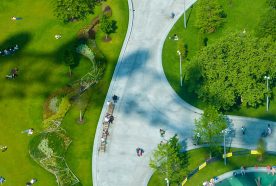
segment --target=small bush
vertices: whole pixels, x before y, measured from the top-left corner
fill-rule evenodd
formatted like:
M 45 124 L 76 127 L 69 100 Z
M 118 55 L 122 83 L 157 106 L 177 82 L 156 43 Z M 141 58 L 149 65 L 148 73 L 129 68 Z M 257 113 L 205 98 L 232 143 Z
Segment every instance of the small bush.
M 197 13 L 196 17 L 197 21 L 196 20 L 196 25 L 200 30 L 203 33 L 212 33 L 216 31 L 219 27 L 221 27 L 224 21 L 224 19 L 226 16 L 221 5 L 219 4 L 217 0 L 199 0 L 197 8 Z
M 44 128 L 49 128 L 47 127 L 53 126 L 53 121 L 61 121 L 64 117 L 69 109 L 71 105 L 67 97 L 63 97 L 61 102 L 59 106 L 58 111 L 57 113 L 48 118 L 43 121 Z

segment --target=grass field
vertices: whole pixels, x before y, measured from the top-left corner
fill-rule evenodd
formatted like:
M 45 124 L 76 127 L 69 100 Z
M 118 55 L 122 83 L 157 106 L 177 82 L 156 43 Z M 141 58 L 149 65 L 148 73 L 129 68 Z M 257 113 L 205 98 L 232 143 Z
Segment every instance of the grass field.
M 68 76 L 68 68 L 60 62 L 62 51 L 69 46 L 76 37 L 78 31 L 84 26 L 90 23 L 92 19 L 97 13 L 101 11 L 102 7 L 96 7 L 95 14 L 83 21 L 66 24 L 61 23 L 53 16 L 51 1 L 42 0 L 38 1 L 22 0 L 13 0 L 15 1 L 2 0 L 0 4 L 1 17 L 0 26 L 2 30 L 0 34 L 0 49 L 4 49 L 18 44 L 20 48 L 18 52 L 11 56 L 0 57 L 0 111 L 0 124 L 1 128 L 0 141 L 0 145 L 7 145 L 9 149 L 5 152 L 0 154 L 0 176 L 6 177 L 6 186 L 23 185 L 32 178 L 38 178 L 38 185 L 44 186 L 57 185 L 54 176 L 41 168 L 29 157 L 28 150 L 28 146 L 29 142 L 32 137 L 21 134 L 21 131 L 28 128 L 34 128 L 36 133 L 42 130 L 41 126 L 44 101 L 51 93 L 64 86 L 72 80 Z M 83 185 L 92 185 L 92 174 L 91 170 L 92 160 L 92 150 L 94 135 L 98 118 L 121 47 L 126 32 L 128 20 L 128 8 L 127 1 L 112 0 L 105 3 L 111 6 L 113 13 L 112 19 L 116 20 L 118 28 L 116 32 L 111 35 L 112 41 L 108 43 L 102 42 L 103 34 L 98 34 L 96 40 L 98 45 L 107 59 L 107 67 L 102 81 L 95 87 L 89 91 L 93 95 L 88 109 L 85 116 L 86 121 L 84 125 L 77 125 L 77 118 L 78 110 L 73 106 L 65 119 L 63 126 L 71 137 L 73 141 L 66 155 L 68 165 L 81 181 Z M 82 58 L 78 67 L 73 70 L 73 79 L 78 77 L 87 71 L 87 60 Z M 19 67 L 19 76 L 14 80 L 8 80 L 4 77 L 15 67 Z M 22 17 L 22 20 L 14 21 L 10 20 L 12 16 Z M 57 41 L 54 37 L 55 34 L 61 34 L 62 38 Z
M 203 109 L 206 105 L 201 100 L 197 99 L 196 95 L 192 94 L 187 91 L 187 84 L 180 88 L 179 75 L 179 57 L 177 54 L 177 42 L 168 38 L 174 34 L 177 34 L 180 39 L 183 39 L 184 43 L 188 45 L 188 59 L 192 59 L 200 48 L 202 40 L 199 36 L 199 30 L 195 26 L 196 16 L 196 4 L 186 12 L 188 22 L 187 29 L 183 29 L 183 17 L 179 19 L 170 32 L 163 47 L 163 67 L 167 78 L 173 88 L 179 96 L 189 103 L 199 108 Z M 268 7 L 264 0 L 257 0 L 253 3 L 249 0 L 232 0 L 230 4 L 228 0 L 220 0 L 221 3 L 227 15 L 226 21 L 222 28 L 220 28 L 216 33 L 204 35 L 208 38 L 208 44 L 212 44 L 219 38 L 231 32 L 239 31 L 254 32 L 258 24 L 261 20 L 263 14 Z M 227 113 L 228 114 L 239 115 L 274 120 L 276 121 L 276 114 L 272 114 L 276 112 L 276 101 L 274 98 L 270 103 L 270 107 L 269 112 L 266 112 L 266 105 L 261 106 L 257 109 L 243 107 Z M 273 91 L 275 96 L 276 90 L 274 87 Z M 189 63 L 186 59 L 183 63 Z
M 255 155 L 242 155 L 244 156 L 240 156 L 232 157 L 227 159 L 227 166 L 224 165 L 224 161 L 222 160 L 217 161 L 210 164 L 189 179 L 185 185 L 186 186 L 202 186 L 203 182 L 208 180 L 208 181 L 212 178 L 216 176 L 218 176 L 226 172 L 237 169 L 240 169 L 241 166 L 249 167 L 253 167 L 256 165 L 265 167 L 268 165 L 275 165 L 276 160 L 276 156 L 272 155 L 266 155 L 264 159 L 264 161 L 260 162 L 257 160 L 257 156 Z M 201 149 L 197 149 L 189 151 L 188 154 L 189 159 L 188 166 L 188 172 L 190 172 L 196 168 L 209 158 L 209 153 L 207 149 L 205 148 L 199 148 Z M 164 179 L 164 178 L 159 177 L 155 172 L 151 178 L 149 183 L 148 186 L 166 186 L 166 183 Z M 233 148 L 232 147 L 231 152 L 242 150 L 243 149 L 237 149 Z

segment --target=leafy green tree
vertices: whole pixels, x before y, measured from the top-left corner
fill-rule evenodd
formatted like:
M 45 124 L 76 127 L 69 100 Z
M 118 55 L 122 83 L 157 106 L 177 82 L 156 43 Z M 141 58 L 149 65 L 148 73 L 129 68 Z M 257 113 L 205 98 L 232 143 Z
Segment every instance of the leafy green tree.
M 267 0 L 267 3 L 271 8 L 276 9 L 276 0 Z
M 222 26 L 225 17 L 226 17 L 222 7 L 218 2 L 217 0 L 199 0 L 197 5 L 196 20 L 196 24 L 202 33 L 212 33 L 216 31 L 220 26 Z
M 275 56 L 276 58 L 275 43 L 271 38 L 272 37 L 257 39 L 249 33 L 232 33 L 227 36 L 214 43 L 203 48 L 184 68 L 185 82 L 188 86 L 190 91 L 194 93 L 205 102 L 215 106 L 220 109 L 224 110 L 228 110 L 234 107 L 241 106 L 247 106 L 256 107 L 264 103 L 266 93 L 271 94 L 272 92 L 267 92 L 264 76 L 269 75 L 274 80 L 276 73 L 276 65 Z
M 73 56 L 73 51 L 69 50 L 66 50 L 64 53 L 63 58 L 65 65 L 68 66 L 69 70 L 69 75 L 72 76 L 72 71 L 71 69 L 72 67 L 75 63 L 74 54 Z
M 276 38 L 276 10 L 275 8 L 271 8 L 266 11 L 266 12 L 262 17 L 262 18 L 257 28 L 257 36 L 261 37 L 265 37 L 272 36 L 272 37 L 275 42 Z
M 95 2 L 94 0 L 54 0 L 54 14 L 61 20 L 66 22 L 71 20 L 78 19 L 85 19 L 88 14 L 92 12 Z
M 257 151 L 260 153 L 259 160 L 262 161 L 264 157 L 266 150 L 266 145 L 267 145 L 264 139 L 262 138 L 260 138 L 257 145 Z
M 113 22 L 105 15 L 103 15 L 100 20 L 100 26 L 101 30 L 105 33 L 105 38 L 107 39 L 109 34 L 112 33 L 113 29 Z
M 227 121 L 225 117 L 221 114 L 219 113 L 215 107 L 210 106 L 205 109 L 203 114 L 200 119 L 195 119 L 195 131 L 194 129 L 195 136 L 200 138 L 200 141 L 206 143 L 210 145 L 210 153 L 212 153 L 217 152 L 220 147 L 222 141 L 221 139 L 222 131 L 227 128 Z
M 160 143 L 157 148 L 153 153 L 152 157 L 150 161 L 150 167 L 155 170 L 158 174 L 164 178 L 168 178 L 170 181 L 170 183 L 177 183 L 177 184 L 183 181 L 183 176 L 186 174 L 187 170 L 187 157 L 185 153 L 181 152 L 181 145 L 177 136 L 178 135 L 175 135 L 165 143 Z

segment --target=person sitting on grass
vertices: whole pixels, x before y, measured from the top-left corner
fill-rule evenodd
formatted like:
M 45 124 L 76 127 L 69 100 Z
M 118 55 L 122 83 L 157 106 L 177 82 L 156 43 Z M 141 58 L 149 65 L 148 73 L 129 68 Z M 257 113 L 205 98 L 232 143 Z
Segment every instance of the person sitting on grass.
M 4 177 L 0 176 L 0 184 L 2 184 L 6 181 Z
M 28 135 L 32 135 L 34 131 L 34 129 L 32 128 L 25 130 L 20 133 L 27 133 Z
M 0 148 L 2 152 L 3 152 L 7 151 L 8 147 L 6 146 L 1 146 L 0 144 Z

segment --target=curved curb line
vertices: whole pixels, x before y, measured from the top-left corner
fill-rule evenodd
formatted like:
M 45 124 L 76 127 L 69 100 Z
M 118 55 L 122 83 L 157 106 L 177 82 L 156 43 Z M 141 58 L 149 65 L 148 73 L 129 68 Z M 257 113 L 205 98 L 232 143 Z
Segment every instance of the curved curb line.
M 157 65 L 158 69 L 157 69 L 161 76 L 162 83 L 166 84 L 164 85 L 170 93 L 173 98 L 177 99 L 179 104 L 191 111 L 202 115 L 203 111 L 189 104 L 180 97 L 173 89 L 169 83 L 165 75 L 162 64 L 162 53 L 164 44 L 167 37 L 172 28 L 175 24 L 180 18 L 184 12 L 184 9 L 183 11 L 174 18 L 176 19 L 173 19 L 171 24 L 168 26 L 166 31 L 164 35 L 161 39 L 160 45 L 158 47 L 159 54 Z M 146 176 L 146 178 L 144 181 L 143 186 L 147 186 L 154 172 L 154 171 L 151 170 Z M 188 10 L 196 1 L 197 0 L 193 0 L 186 6 L 186 10 Z
M 105 112 L 107 111 L 107 107 L 105 103 L 112 97 L 113 89 L 114 89 L 114 85 L 117 79 L 117 74 L 125 55 L 126 48 L 128 44 L 133 28 L 134 15 L 133 2 L 132 0 L 128 0 L 129 14 L 128 27 L 124 42 L 119 56 L 117 64 L 115 68 L 107 94 L 102 109 L 98 122 L 94 140 L 92 155 L 92 172 L 93 186 L 98 186 L 97 173 L 97 163 L 99 154 L 98 150 L 99 146 L 99 140 L 102 128 L 102 121 L 104 117 Z

